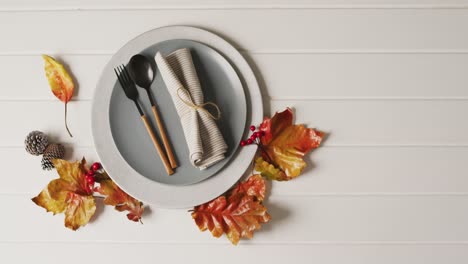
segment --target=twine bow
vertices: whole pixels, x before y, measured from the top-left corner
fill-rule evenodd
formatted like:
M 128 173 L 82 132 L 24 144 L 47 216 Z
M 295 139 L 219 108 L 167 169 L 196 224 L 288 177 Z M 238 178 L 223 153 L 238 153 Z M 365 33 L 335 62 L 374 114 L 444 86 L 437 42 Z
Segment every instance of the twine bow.
M 208 102 L 204 103 L 198 105 L 194 103 L 192 98 L 190 94 L 187 90 L 183 88 L 179 88 L 177 91 L 177 95 L 180 100 L 186 105 L 191 108 L 195 110 L 199 110 L 204 112 L 210 117 L 215 120 L 219 120 L 221 117 L 221 112 L 219 108 L 216 104 L 212 102 Z M 209 112 L 205 107 L 209 105 L 216 109 L 216 116 Z M 180 91 L 184 92 L 186 96 L 190 100 L 186 100 L 181 97 L 179 93 Z

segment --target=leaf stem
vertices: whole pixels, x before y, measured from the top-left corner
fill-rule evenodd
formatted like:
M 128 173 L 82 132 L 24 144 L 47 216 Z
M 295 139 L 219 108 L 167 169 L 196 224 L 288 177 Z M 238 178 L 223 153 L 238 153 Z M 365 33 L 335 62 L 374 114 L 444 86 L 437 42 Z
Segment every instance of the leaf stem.
M 73 136 L 70 131 L 67 124 L 67 103 L 65 103 L 65 127 L 70 137 L 74 137 Z
M 263 147 L 261 144 L 262 143 L 256 143 L 259 147 L 262 153 L 264 153 L 268 159 L 268 161 L 271 165 L 272 164 L 276 166 L 276 165 L 271 158 L 267 152 Z
M 256 158 L 255 156 L 254 159 L 253 158 L 250 164 L 251 169 L 252 167 L 251 174 L 254 175 L 255 169 L 255 164 Z M 258 154 L 254 155 L 256 156 Z

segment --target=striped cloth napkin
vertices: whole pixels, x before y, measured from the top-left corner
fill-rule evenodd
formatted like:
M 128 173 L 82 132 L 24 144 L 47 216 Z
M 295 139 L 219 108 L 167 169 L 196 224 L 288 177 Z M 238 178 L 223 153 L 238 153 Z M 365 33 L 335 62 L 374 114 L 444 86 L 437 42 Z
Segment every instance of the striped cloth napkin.
M 174 103 L 179 116 L 189 150 L 190 159 L 193 165 L 201 170 L 205 169 L 224 159 L 227 146 L 219 129 L 216 123 L 216 117 L 206 110 L 205 106 L 210 104 L 219 110 L 213 103 L 204 103 L 204 97 L 189 48 L 184 48 L 175 51 L 164 58 L 159 51 L 155 56 L 155 60 L 160 72 Z

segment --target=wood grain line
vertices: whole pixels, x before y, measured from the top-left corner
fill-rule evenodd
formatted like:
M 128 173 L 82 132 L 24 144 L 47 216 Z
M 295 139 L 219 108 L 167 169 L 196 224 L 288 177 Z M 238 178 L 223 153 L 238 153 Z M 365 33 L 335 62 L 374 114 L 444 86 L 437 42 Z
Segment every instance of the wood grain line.
M 426 241 L 422 240 L 406 241 L 382 241 L 377 240 L 373 241 L 283 241 L 261 241 L 250 243 L 247 241 L 242 241 L 246 244 L 241 243 L 236 247 L 250 247 L 266 245 L 288 245 L 292 246 L 299 245 L 350 245 L 357 246 L 380 245 L 386 246 L 397 245 L 415 246 L 428 245 L 444 246 L 449 245 L 457 245 L 468 246 L 468 241 Z M 12 240 L 12 241 L 5 240 L 0 241 L 0 245 L 15 244 L 21 245 L 34 244 L 45 244 L 52 245 L 59 244 L 57 245 L 66 244 L 71 245 L 92 244 L 101 245 L 106 244 L 117 245 L 121 244 L 136 245 L 199 245 L 204 246 L 202 245 L 216 246 L 221 247 L 226 245 L 233 246 L 229 241 L 197 242 L 179 241 L 166 241 L 162 242 L 158 241 L 127 241 L 111 240 L 101 241 L 97 240 L 69 241 L 53 241 L 41 240 L 19 241 Z
M 119 7 L 98 6 L 94 7 L 86 6 L 67 6 L 59 7 L 53 6 L 39 7 L 23 7 L 19 6 L 13 7 L 0 7 L 0 12 L 4 13 L 9 12 L 48 12 L 77 11 L 133 11 L 156 10 L 242 10 L 302 10 L 306 9 L 317 10 L 334 10 L 347 9 L 358 10 L 362 9 L 393 10 L 408 9 L 423 10 L 427 9 L 432 10 L 436 9 L 440 10 L 463 9 L 468 9 L 468 4 L 393 4 L 382 5 L 374 4 L 352 4 L 354 5 L 338 4 L 335 5 L 331 4 L 316 4 L 281 4 L 259 5 L 254 4 L 241 6 L 242 5 L 223 5 L 205 5 L 201 6 L 197 5 L 183 5 L 179 6 L 175 5 L 123 5 Z

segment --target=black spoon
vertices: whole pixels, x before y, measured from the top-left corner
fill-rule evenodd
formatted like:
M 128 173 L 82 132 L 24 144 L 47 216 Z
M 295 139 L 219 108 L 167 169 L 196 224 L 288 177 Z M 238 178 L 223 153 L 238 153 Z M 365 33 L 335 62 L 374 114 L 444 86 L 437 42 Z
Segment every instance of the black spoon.
M 146 57 L 142 55 L 138 54 L 132 57 L 129 62 L 128 66 L 130 75 L 134 82 L 139 86 L 146 90 L 150 101 L 157 125 L 159 131 L 171 166 L 173 169 L 177 167 L 177 165 L 170 143 L 168 139 L 165 131 L 164 126 L 159 116 L 156 106 L 155 101 L 151 92 L 151 85 L 155 77 L 156 70 L 154 71 L 150 60 Z

